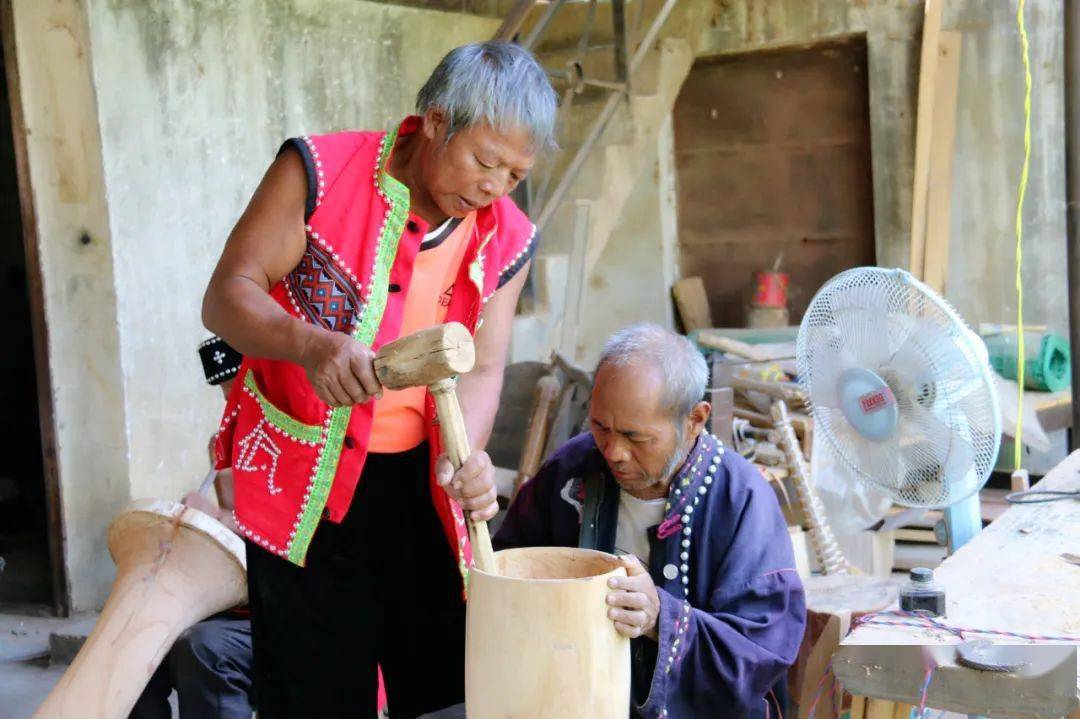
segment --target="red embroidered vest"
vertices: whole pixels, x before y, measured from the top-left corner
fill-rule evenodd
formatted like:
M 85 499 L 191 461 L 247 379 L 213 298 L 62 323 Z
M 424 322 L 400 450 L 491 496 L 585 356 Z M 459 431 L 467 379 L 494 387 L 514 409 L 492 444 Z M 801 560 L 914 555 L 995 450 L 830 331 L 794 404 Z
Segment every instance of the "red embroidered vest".
M 349 132 L 301 138 L 312 193 L 308 201 L 307 248 L 299 265 L 271 290 L 271 296 L 293 317 L 344 333 L 376 349 L 398 337 L 413 264 L 426 228 L 424 221 L 409 216 L 409 190 L 386 172 L 397 136 L 416 130 L 419 118 L 407 118 L 400 128 L 389 133 Z M 347 512 L 364 464 L 373 413 L 372 403 L 334 409 L 322 402 L 311 387 L 301 366 L 289 362 L 245 358 L 229 397 L 215 447 L 218 468 L 233 467 L 236 521 L 246 538 L 302 567 L 317 525 L 324 517 L 339 523 Z M 483 304 L 532 257 L 536 228 L 508 197 L 480 210 L 452 291 L 445 321 L 458 321 L 475 332 Z M 432 478 L 432 498 L 463 573 L 472 562 L 463 513 Z M 426 399 L 426 418 L 433 461 L 441 451 L 433 400 Z

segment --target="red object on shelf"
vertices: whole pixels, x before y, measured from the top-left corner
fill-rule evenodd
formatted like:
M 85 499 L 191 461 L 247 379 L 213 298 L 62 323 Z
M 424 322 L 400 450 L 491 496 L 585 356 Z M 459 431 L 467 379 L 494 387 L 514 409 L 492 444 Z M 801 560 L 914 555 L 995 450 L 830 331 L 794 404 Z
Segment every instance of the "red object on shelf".
M 752 303 L 754 307 L 782 308 L 787 306 L 787 293 L 789 282 L 789 277 L 786 273 L 767 271 L 755 271 L 754 276 L 754 282 L 755 288 Z

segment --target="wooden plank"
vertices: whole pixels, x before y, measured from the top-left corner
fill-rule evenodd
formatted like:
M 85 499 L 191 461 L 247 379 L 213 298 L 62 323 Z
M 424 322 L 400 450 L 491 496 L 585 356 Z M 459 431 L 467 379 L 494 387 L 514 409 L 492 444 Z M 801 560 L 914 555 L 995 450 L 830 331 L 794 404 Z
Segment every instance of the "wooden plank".
M 939 41 L 944 0 L 925 0 L 917 106 L 914 175 L 912 202 L 910 258 L 910 272 L 921 280 L 923 276 L 925 258 L 927 189 L 929 182 L 929 169 L 931 156 L 935 95 L 935 79 L 939 50 Z
M 25 257 L 27 286 L 30 309 L 42 450 L 52 587 L 53 609 L 58 616 L 69 616 L 71 612 L 69 580 L 65 563 L 66 530 L 62 516 L 51 374 L 48 359 L 49 334 L 46 320 L 38 235 L 38 227 L 27 148 L 27 129 L 23 105 L 12 4 L 4 1 L 0 6 L 0 42 L 2 42 L 19 194 L 20 216 Z
M 764 362 L 769 361 L 769 356 L 752 345 L 735 339 L 714 330 L 704 330 L 697 335 L 697 342 L 704 347 L 727 353 L 755 362 Z
M 672 292 L 684 331 L 688 334 L 694 331 L 714 327 L 704 283 L 702 277 L 686 277 L 675 282 L 672 288 Z
M 899 541 L 937 544 L 937 540 L 933 529 L 922 529 L 900 528 L 895 530 L 895 539 Z
M 988 629 L 1037 636 L 1080 637 L 1080 572 L 1060 556 L 1080 546 L 1080 501 L 1070 500 L 1043 504 L 1015 505 L 935 570 L 935 581 L 945 588 L 947 605 L 946 625 L 965 629 Z M 958 666 L 955 655 L 956 633 L 924 627 L 898 627 L 867 624 L 856 628 L 844 641 L 833 664 L 839 678 L 852 692 L 917 703 L 927 654 L 938 665 L 927 702 L 937 708 L 997 717 L 1007 714 L 1059 716 L 1073 712 L 1080 703 L 1080 676 L 1075 643 L 1035 645 L 1030 667 L 1010 674 L 990 674 Z M 1080 452 L 1073 453 L 1034 487 L 1046 490 L 1080 490 Z
M 928 185 L 928 201 L 923 281 L 940 294 L 945 294 L 949 252 L 952 187 L 952 169 L 962 33 L 944 30 L 940 35 L 934 91 L 933 124 Z
M 814 643 L 804 666 L 797 693 L 798 719 L 809 719 L 811 706 L 819 688 L 823 676 L 828 669 L 834 652 L 840 641 L 848 632 L 852 616 L 851 612 L 839 612 L 828 617 L 825 627 Z M 837 714 L 833 709 L 833 693 L 823 691 L 815 709 L 815 716 L 831 717 Z
M 897 703 L 894 710 L 894 719 L 910 719 L 913 707 L 909 704 Z

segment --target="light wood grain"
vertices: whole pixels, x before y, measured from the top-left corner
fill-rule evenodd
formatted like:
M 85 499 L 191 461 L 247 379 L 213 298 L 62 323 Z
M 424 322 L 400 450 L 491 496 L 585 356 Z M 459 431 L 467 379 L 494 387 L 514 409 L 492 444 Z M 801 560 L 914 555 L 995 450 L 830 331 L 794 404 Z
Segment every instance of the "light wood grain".
M 685 332 L 689 334 L 694 331 L 714 327 L 704 283 L 701 277 L 687 277 L 679 280 L 674 283 L 672 290 L 679 316 Z
M 769 356 L 752 345 L 725 336 L 715 331 L 709 330 L 702 330 L 697 336 L 697 342 L 702 346 L 735 355 L 752 361 L 759 362 L 769 361 Z
M 939 41 L 939 50 L 933 90 L 935 94 L 928 185 L 926 236 L 922 280 L 938 293 L 945 294 L 948 271 L 952 188 L 952 169 L 962 34 L 954 31 L 941 31 Z
M 916 140 L 912 205 L 910 255 L 910 270 L 918 279 L 923 277 L 925 258 L 927 192 L 932 141 L 935 97 L 935 76 L 937 66 L 942 13 L 944 0 L 925 0 L 917 103 Z
M 236 535 L 207 515 L 178 503 L 154 499 L 135 502 L 115 519 L 108 531 L 108 544 L 118 572 L 102 614 L 76 658 L 34 716 L 43 719 L 120 719 L 127 716 L 161 661 L 182 632 L 204 618 L 247 601 L 244 544 Z
M 443 448 L 455 470 L 459 469 L 472 453 L 460 407 L 455 390 L 456 381 L 450 377 L 430 385 L 429 390 L 435 402 Z M 476 567 L 489 572 L 495 571 L 491 541 L 487 522 L 480 520 L 475 520 L 465 511 L 469 531 L 474 563 Z
M 1030 635 L 1080 637 L 1080 571 L 1060 556 L 1080 546 L 1080 501 L 1072 500 L 1043 504 L 1015 505 L 935 569 L 935 581 L 946 590 L 947 615 L 942 621 L 954 627 L 1007 631 Z M 1034 645 L 1031 669 L 1002 675 L 980 672 L 957 665 L 954 646 L 959 640 L 953 633 L 920 627 L 860 626 L 844 640 L 833 665 L 838 676 L 853 692 L 916 703 L 926 655 L 940 667 L 928 695 L 932 707 L 991 716 L 1063 716 L 1080 707 L 1080 668 L 1074 643 Z M 1080 490 L 1080 452 L 1075 452 L 1035 486 L 1036 489 Z M 995 643 L 1022 644 L 1022 640 L 998 637 Z
M 521 457 L 517 477 L 514 483 L 514 492 L 515 496 L 520 486 L 537 472 L 543 459 L 543 450 L 546 443 L 552 410 L 561 389 L 561 384 L 553 373 L 542 377 L 538 380 L 534 393 L 533 404 L 528 426 L 526 438 Z
M 626 574 L 615 557 L 596 551 L 572 548 L 528 548 L 502 551 L 495 555 L 497 574 L 473 570 L 470 580 L 467 614 L 466 701 L 468 719 L 505 719 L 512 716 L 531 719 L 565 719 L 572 716 L 596 719 L 625 719 L 630 701 L 630 641 L 618 634 L 607 614 L 608 578 Z
M 374 361 L 375 374 L 386 389 L 395 390 L 418 386 L 426 386 L 445 378 L 469 372 L 473 367 L 475 359 L 475 350 L 472 336 L 464 326 L 456 322 L 434 326 L 403 337 L 385 345 L 379 350 Z

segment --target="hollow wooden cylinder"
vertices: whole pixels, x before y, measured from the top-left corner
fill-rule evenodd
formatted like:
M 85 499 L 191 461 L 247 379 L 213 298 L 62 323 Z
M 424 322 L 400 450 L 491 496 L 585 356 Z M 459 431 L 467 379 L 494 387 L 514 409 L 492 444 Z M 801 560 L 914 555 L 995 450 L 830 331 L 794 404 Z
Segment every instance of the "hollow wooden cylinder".
M 564 719 L 584 716 L 593 719 L 626 719 L 630 698 L 630 641 L 617 633 L 607 614 L 608 578 L 626 573 L 614 556 L 586 549 L 540 547 L 506 550 L 495 554 L 496 575 L 474 569 L 470 572 L 467 609 L 466 702 L 468 719 Z
M 140 500 L 127 507 L 111 524 L 108 534 L 109 549 L 117 568 L 117 576 L 99 620 L 76 658 L 34 716 L 44 719 L 121 719 L 127 716 L 159 664 L 182 632 L 206 617 L 247 601 L 244 542 L 214 519 L 194 509 L 172 501 Z

